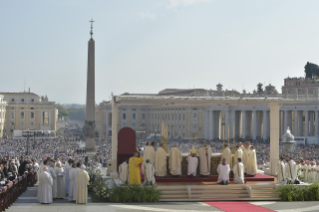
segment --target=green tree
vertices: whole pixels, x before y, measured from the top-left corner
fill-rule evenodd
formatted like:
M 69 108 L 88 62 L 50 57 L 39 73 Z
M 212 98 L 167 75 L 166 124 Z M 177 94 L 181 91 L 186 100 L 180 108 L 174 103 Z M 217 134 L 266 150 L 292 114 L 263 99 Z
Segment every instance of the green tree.
M 306 79 L 307 78 L 313 79 L 314 76 L 319 76 L 319 67 L 318 65 L 313 63 L 307 62 L 307 63 L 304 68 L 305 68 Z
M 59 119 L 61 117 L 68 117 L 69 115 L 69 111 L 68 113 L 67 109 L 62 106 L 58 104 L 57 107 L 58 111 L 58 115 Z
M 70 120 L 85 121 L 85 108 L 69 108 L 67 109 L 69 113 L 69 118 Z

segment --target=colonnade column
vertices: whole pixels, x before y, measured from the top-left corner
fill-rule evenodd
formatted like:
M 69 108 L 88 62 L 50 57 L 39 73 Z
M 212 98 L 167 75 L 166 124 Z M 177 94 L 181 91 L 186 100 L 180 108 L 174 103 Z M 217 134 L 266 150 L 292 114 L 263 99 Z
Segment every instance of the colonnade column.
M 298 136 L 299 135 L 298 130 L 298 111 L 294 111 L 294 136 Z
M 312 110 L 310 113 L 309 111 L 310 117 L 310 126 L 309 124 L 310 128 L 310 132 L 309 136 L 314 136 L 314 114 Z
M 309 136 L 309 111 L 305 111 L 305 135 L 303 136 Z
M 263 111 L 263 138 L 264 140 L 267 139 L 267 130 L 268 126 L 267 121 L 267 111 Z
M 115 102 L 115 99 L 113 99 L 112 104 L 112 171 L 110 175 L 112 179 L 118 179 L 117 166 L 117 162 L 118 144 L 117 125 L 118 119 L 118 103 Z M 114 96 L 113 98 L 115 98 Z
M 252 125 L 253 123 L 252 130 L 252 138 L 255 139 L 256 139 L 257 135 L 257 112 L 258 111 L 254 110 L 252 112 Z
M 319 136 L 319 111 L 315 111 L 315 135 L 316 137 Z
M 241 136 L 244 140 L 246 137 L 246 111 L 242 111 L 241 113 L 242 121 L 242 131 Z
M 212 138 L 213 130 L 213 111 L 209 110 L 208 112 L 209 114 L 208 118 L 209 116 L 209 120 L 208 127 L 209 125 L 208 134 L 208 139 L 210 140 L 214 139 Z
M 288 126 L 288 111 L 284 111 L 284 127 L 283 132 L 284 130 L 283 134 L 285 134 Z
M 269 103 L 270 113 L 270 155 L 271 171 L 271 175 L 276 175 L 277 163 L 278 165 L 279 159 L 279 114 L 281 113 L 279 113 L 281 105 L 280 103 Z
M 303 136 L 303 112 L 302 111 L 298 111 L 298 125 L 299 131 L 298 135 L 301 136 Z
M 226 111 L 225 112 L 225 131 L 224 138 L 227 139 L 228 139 L 228 130 L 229 122 L 230 116 L 229 118 L 230 114 L 228 110 Z

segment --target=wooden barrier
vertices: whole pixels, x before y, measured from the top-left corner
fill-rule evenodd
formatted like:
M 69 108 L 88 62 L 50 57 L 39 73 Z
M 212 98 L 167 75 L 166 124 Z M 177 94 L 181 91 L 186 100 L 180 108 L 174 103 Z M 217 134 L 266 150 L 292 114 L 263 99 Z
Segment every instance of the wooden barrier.
M 27 190 L 27 187 L 33 187 L 37 182 L 37 171 L 33 171 L 26 174 L 20 176 L 11 182 L 7 183 L 1 190 L 0 188 L 0 212 L 4 211 L 10 207 L 13 203 L 13 202 L 17 200 L 19 196 Z

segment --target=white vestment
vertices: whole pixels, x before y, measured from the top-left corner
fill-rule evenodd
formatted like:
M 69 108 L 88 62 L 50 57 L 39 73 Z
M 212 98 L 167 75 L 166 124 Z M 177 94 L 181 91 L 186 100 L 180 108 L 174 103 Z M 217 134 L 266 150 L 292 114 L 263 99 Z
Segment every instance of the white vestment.
M 239 161 L 236 159 L 241 158 L 243 160 L 242 156 L 243 158 L 243 153 L 242 148 L 238 148 L 235 153 L 234 156 L 234 162 L 235 164 Z
M 250 147 L 252 146 L 250 144 L 248 148 L 245 148 L 243 145 L 242 147 L 243 151 L 242 160 L 243 165 L 244 163 L 245 172 L 247 172 L 247 166 L 249 159 L 248 157 L 251 151 Z
M 65 174 L 63 168 L 55 167 L 55 171 L 57 178 L 57 198 L 63 198 L 65 195 L 64 178 Z
M 234 183 L 240 184 L 244 184 L 245 183 L 244 180 L 244 166 L 242 162 L 239 162 L 235 164 L 233 168 L 234 179 Z
M 124 163 L 120 164 L 119 169 L 119 177 L 120 183 L 128 183 L 129 167 L 129 166 L 126 162 L 122 162 Z
M 40 181 L 38 189 L 38 195 L 37 200 L 41 203 L 51 203 L 53 202 L 52 193 L 53 180 L 49 173 L 47 172 L 42 172 L 40 175 Z
M 74 197 L 73 195 L 73 200 L 76 200 L 77 188 L 77 181 L 78 173 L 82 171 L 82 169 L 81 169 L 78 167 L 77 167 L 74 172 L 75 179 L 74 180 L 73 189 L 73 193 Z
M 75 173 L 76 169 L 75 168 L 71 168 L 69 171 L 69 181 L 70 179 L 69 186 L 69 201 L 72 201 L 73 200 L 73 196 L 75 196 L 75 194 L 73 192 L 74 183 L 75 177 Z
M 65 180 L 64 185 L 65 189 L 65 193 L 68 194 L 69 192 L 69 181 L 70 183 L 69 176 L 69 170 L 71 169 L 71 165 L 70 167 L 69 163 L 66 163 L 65 168 L 64 166 L 65 177 L 64 175 Z
M 258 173 L 257 170 L 257 162 L 255 149 L 253 149 L 250 153 L 247 158 L 248 159 L 247 162 L 247 166 L 246 171 L 248 175 L 256 175 Z
M 153 146 L 145 146 L 144 151 L 144 161 L 148 160 L 146 159 L 150 160 L 150 163 L 154 165 L 155 165 L 155 159 L 156 153 Z
M 219 164 L 217 168 L 217 171 L 219 175 L 218 176 L 218 180 L 217 182 L 219 183 L 223 181 L 227 181 L 225 180 L 229 181 L 229 176 L 230 168 L 228 164 L 222 165 L 224 164 Z
M 148 163 L 143 163 L 142 170 L 143 175 L 144 173 L 144 184 L 147 184 L 152 183 L 152 185 L 154 185 L 156 181 L 155 180 L 155 176 L 154 178 L 155 172 L 155 168 L 152 164 Z
M 291 160 L 287 163 L 286 167 L 287 165 L 287 176 L 286 178 L 293 180 L 295 180 L 297 177 L 297 169 L 296 171 L 297 166 L 295 162 L 292 160 Z
M 159 147 L 157 151 L 156 152 L 155 164 L 156 172 L 156 176 L 165 176 L 167 173 L 167 165 L 166 167 L 167 161 L 167 154 L 163 147 Z
M 49 172 L 51 175 L 53 179 L 52 193 L 52 197 L 55 198 L 57 198 L 57 177 L 55 173 L 55 171 L 53 167 L 49 167 Z
M 181 175 L 181 170 L 182 154 L 180 150 L 177 147 L 173 147 L 170 152 L 169 157 L 169 165 L 170 173 L 173 175 Z
M 190 156 L 189 155 L 186 159 L 188 163 L 187 175 L 191 175 L 196 176 L 198 163 L 198 158 L 196 157 Z
M 222 152 L 220 161 L 220 165 L 222 163 L 222 159 L 224 158 L 226 159 L 225 163 L 226 161 L 226 164 L 231 165 L 231 155 L 232 157 L 231 152 L 231 151 L 227 146 Z
M 278 184 L 284 184 L 286 179 L 286 176 L 285 165 L 283 161 L 280 161 L 278 165 L 277 166 L 277 178 Z
M 76 201 L 77 204 L 86 204 L 87 202 L 87 196 L 88 192 L 87 185 L 89 185 L 89 181 L 90 179 L 87 171 L 83 170 L 78 173 L 76 181 L 77 183 Z
M 198 152 L 199 156 L 200 166 L 200 174 L 206 176 L 211 174 L 211 156 L 212 152 L 211 151 L 211 147 L 209 146 L 205 147 L 201 147 Z

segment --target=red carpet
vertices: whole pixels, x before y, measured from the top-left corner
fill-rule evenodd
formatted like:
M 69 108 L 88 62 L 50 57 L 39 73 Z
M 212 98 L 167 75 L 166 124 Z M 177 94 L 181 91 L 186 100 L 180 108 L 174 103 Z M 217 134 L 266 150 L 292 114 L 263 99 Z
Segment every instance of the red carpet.
M 166 177 L 156 177 L 156 182 L 217 182 L 218 176 L 205 177 L 201 177 L 189 178 L 185 176 L 183 176 L 176 178 L 168 176 Z M 274 181 L 274 177 L 268 176 L 262 174 L 258 174 L 253 177 L 245 177 L 247 181 Z M 230 181 L 233 181 L 233 177 L 230 177 Z M 144 176 L 140 176 L 142 177 L 143 180 L 144 178 Z
M 207 204 L 217 208 L 226 212 L 273 212 L 273 210 L 272 210 L 251 204 L 247 202 L 232 202 L 228 201 L 226 202 L 204 202 Z

